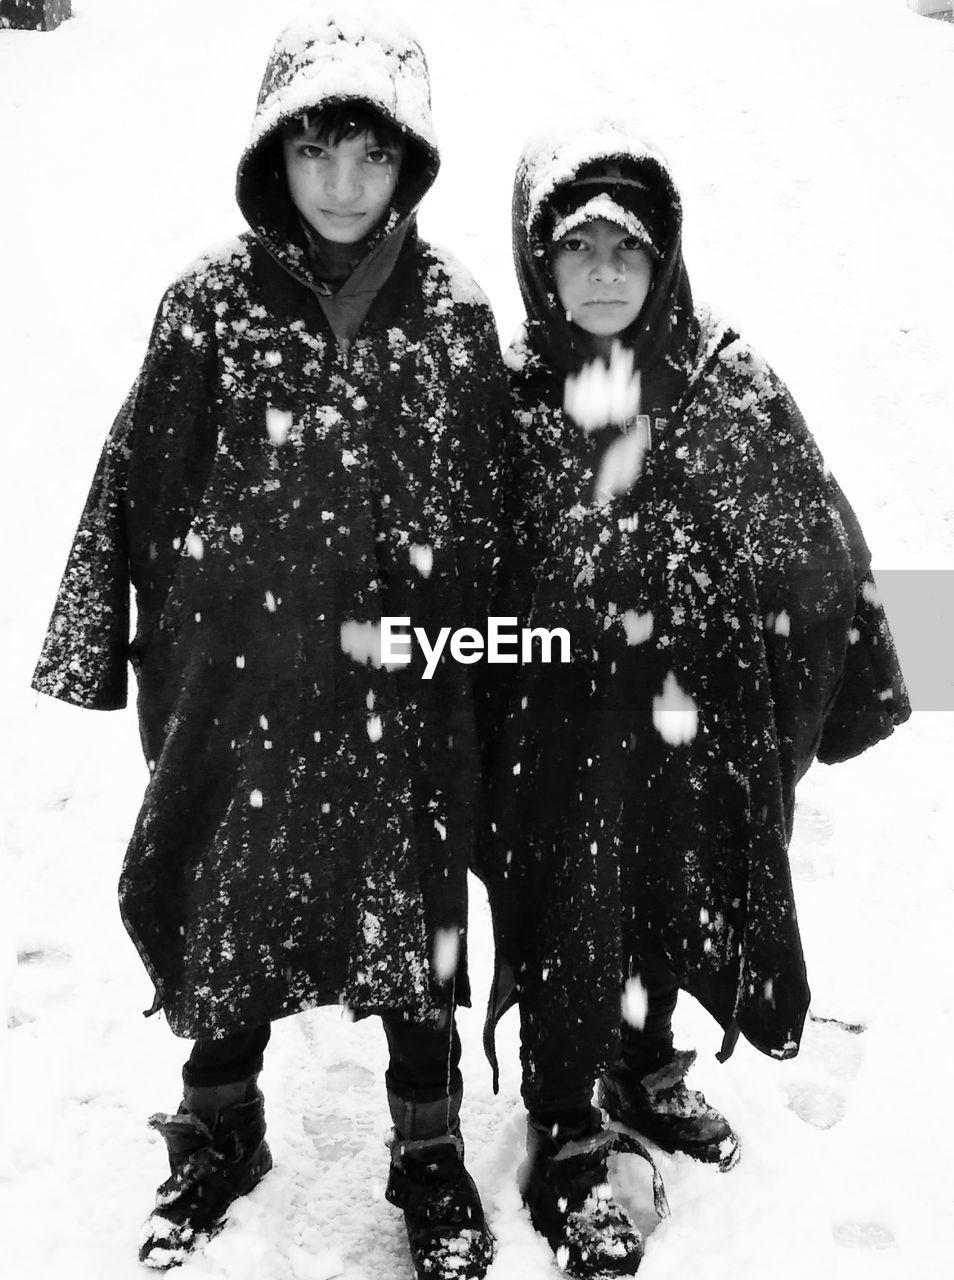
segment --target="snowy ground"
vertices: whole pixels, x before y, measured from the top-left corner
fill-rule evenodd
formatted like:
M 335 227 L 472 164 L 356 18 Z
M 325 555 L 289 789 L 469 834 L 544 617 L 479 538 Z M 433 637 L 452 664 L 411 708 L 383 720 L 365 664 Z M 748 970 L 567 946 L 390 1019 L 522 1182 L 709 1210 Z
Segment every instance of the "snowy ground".
M 0 787 L 4 814 L 0 916 L 0 1222 L 5 1274 L 28 1280 L 133 1280 L 137 1231 L 162 1173 L 162 1149 L 143 1124 L 150 1111 L 175 1107 L 182 1048 L 159 1019 L 141 1019 L 152 993 L 117 917 L 114 883 L 145 779 L 132 715 L 100 716 L 36 700 L 26 686 L 101 439 L 136 369 L 161 289 L 202 247 L 239 229 L 230 187 L 269 42 L 298 3 L 241 0 L 75 0 L 75 19 L 51 35 L 0 32 L 0 263 L 0 403 L 4 425 L 0 544 L 3 554 Z M 719 303 L 788 380 L 869 535 L 877 565 L 889 570 L 954 569 L 952 393 L 954 26 L 915 17 L 901 0 L 586 0 L 481 0 L 480 5 L 418 0 L 402 5 L 429 53 L 445 169 L 421 221 L 425 233 L 454 247 L 489 291 L 506 337 L 520 315 L 509 259 L 509 185 L 526 127 L 564 98 L 623 100 L 654 127 L 682 182 L 687 209 L 686 254 L 697 295 Z M 792 858 L 817 1015 L 864 1028 L 811 1021 L 798 1059 L 778 1065 L 741 1045 L 728 1066 L 714 1062 L 719 1030 L 687 999 L 677 1012 L 679 1042 L 700 1048 L 694 1079 L 735 1121 L 744 1143 L 744 1161 L 728 1176 L 662 1156 L 673 1216 L 652 1232 L 641 1274 L 647 1280 L 703 1275 L 713 1280 L 879 1280 L 950 1275 L 952 975 L 950 954 L 953 716 L 924 711 L 884 746 L 838 770 L 814 769 L 803 786 Z M 237 1280 L 410 1280 L 399 1215 L 384 1202 L 384 1041 L 376 1024 L 349 1025 L 328 1009 L 277 1024 L 263 1081 L 277 1166 L 216 1241 L 180 1274 Z M 480 1009 L 461 1015 L 466 1067 L 465 1137 L 501 1247 L 490 1280 L 555 1280 L 557 1271 L 519 1206 L 513 1178 L 522 1140 L 513 1014 L 501 1029 L 503 1090 L 495 1100 L 479 1047 Z M 485 911 L 476 888 L 472 948 L 478 1007 L 485 998 L 491 957 Z M 622 1161 L 616 1183 L 647 1229 L 655 1225 L 644 1171 Z

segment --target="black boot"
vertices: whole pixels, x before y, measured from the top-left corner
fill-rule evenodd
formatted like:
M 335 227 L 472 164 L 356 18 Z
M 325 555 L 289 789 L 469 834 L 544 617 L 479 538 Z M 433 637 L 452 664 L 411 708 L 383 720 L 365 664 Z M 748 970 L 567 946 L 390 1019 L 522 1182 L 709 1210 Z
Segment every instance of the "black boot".
M 641 1078 L 623 1062 L 606 1072 L 599 1084 L 598 1103 L 612 1119 L 650 1139 L 668 1152 L 683 1152 L 698 1160 L 717 1164 L 723 1172 L 733 1167 L 741 1156 L 738 1139 L 725 1117 L 708 1103 L 701 1092 L 687 1089 L 683 1079 L 697 1056 L 694 1050 L 675 1053 L 667 1063 Z
M 394 1131 L 390 1140 L 391 1162 L 390 1174 L 385 1194 L 388 1201 L 403 1210 L 411 1254 L 419 1280 L 481 1280 L 492 1260 L 494 1240 L 486 1224 L 478 1191 L 464 1164 L 464 1145 L 457 1127 L 450 1133 L 425 1139 L 405 1140 Z
M 144 1226 L 139 1256 L 144 1265 L 163 1270 L 180 1264 L 221 1229 L 226 1211 L 236 1199 L 252 1190 L 273 1165 L 266 1142 L 263 1097 L 252 1080 L 240 1086 L 188 1091 L 176 1115 L 154 1114 L 148 1124 L 162 1134 L 167 1146 L 171 1175 L 157 1190 L 156 1207 Z M 215 1096 L 225 1099 L 237 1095 L 245 1099 L 214 1107 Z
M 518 1174 L 522 1194 L 535 1229 L 547 1238 L 562 1270 L 580 1280 L 591 1280 L 636 1274 L 643 1255 L 643 1237 L 631 1217 L 613 1197 L 607 1173 L 607 1156 L 615 1149 L 642 1155 L 653 1167 L 655 1208 L 662 1218 L 669 1212 L 660 1175 L 648 1152 L 636 1140 L 612 1130 L 604 1130 L 599 1112 L 593 1109 L 588 1122 L 572 1131 L 555 1127 L 556 1131 L 532 1117 L 528 1120 L 527 1157 Z

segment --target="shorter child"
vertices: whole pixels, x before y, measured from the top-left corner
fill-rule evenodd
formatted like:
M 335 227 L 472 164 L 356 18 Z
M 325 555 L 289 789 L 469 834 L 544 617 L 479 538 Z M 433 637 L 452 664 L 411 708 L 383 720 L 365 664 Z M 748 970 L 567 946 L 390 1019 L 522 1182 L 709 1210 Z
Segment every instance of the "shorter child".
M 522 625 L 570 628 L 573 663 L 515 669 L 485 732 L 492 822 L 481 858 L 494 916 L 497 962 L 486 1040 L 493 1061 L 493 1024 L 512 1002 L 520 1003 L 524 1101 L 529 1109 L 528 1156 L 520 1181 L 532 1219 L 573 1277 L 634 1273 L 642 1255 L 641 1233 L 607 1188 L 607 1153 L 622 1141 L 590 1104 L 594 1077 L 601 1076 L 598 1101 L 610 1117 L 671 1150 L 730 1169 L 739 1145 L 726 1119 L 683 1082 L 695 1054 L 674 1051 L 671 1020 L 679 987 L 693 993 L 725 1028 L 724 1059 L 740 1033 L 759 1049 L 780 1059 L 796 1054 L 809 999 L 787 858 L 796 783 L 812 762 L 845 760 L 886 736 L 910 711 L 858 524 L 783 384 L 733 332 L 694 306 L 681 253 L 681 204 L 669 170 L 657 152 L 623 124 L 600 122 L 543 136 L 523 151 L 514 194 L 515 259 L 528 319 L 508 358 L 516 422 L 509 498 L 514 532 L 494 612 L 518 616 Z

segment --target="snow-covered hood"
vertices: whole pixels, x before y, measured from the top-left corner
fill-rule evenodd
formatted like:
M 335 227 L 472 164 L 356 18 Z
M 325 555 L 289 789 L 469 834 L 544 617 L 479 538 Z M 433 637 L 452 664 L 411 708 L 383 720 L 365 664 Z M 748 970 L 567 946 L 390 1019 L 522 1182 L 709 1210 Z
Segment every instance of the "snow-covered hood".
M 568 116 L 535 135 L 524 147 L 516 172 L 512 210 L 515 267 L 527 312 L 527 338 L 530 348 L 560 373 L 573 371 L 593 357 L 583 332 L 568 321 L 557 296 L 549 263 L 550 205 L 555 192 L 588 170 L 613 161 L 642 180 L 656 198 L 664 238 L 649 297 L 640 316 L 620 337 L 635 352 L 637 367 L 645 368 L 662 357 L 686 348 L 694 328 L 692 299 L 681 250 L 682 205 L 666 159 L 639 128 L 617 118 Z
M 250 138 L 238 165 L 236 199 L 247 222 L 272 255 L 296 275 L 307 277 L 310 272 L 302 227 L 288 192 L 278 132 L 286 121 L 309 110 L 356 99 L 370 104 L 405 133 L 407 148 L 391 215 L 370 239 L 368 250 L 413 218 L 417 206 L 437 175 L 439 158 L 431 117 L 429 74 L 424 54 L 412 31 L 395 14 L 374 4 L 340 2 L 336 4 L 315 3 L 297 16 L 280 34 L 271 52 L 259 93 Z

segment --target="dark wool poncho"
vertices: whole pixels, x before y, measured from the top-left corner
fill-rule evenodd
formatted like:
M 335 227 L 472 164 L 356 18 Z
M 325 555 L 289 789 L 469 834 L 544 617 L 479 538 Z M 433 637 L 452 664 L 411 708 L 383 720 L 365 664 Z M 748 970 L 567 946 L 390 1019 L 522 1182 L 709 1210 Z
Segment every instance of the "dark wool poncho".
M 664 161 L 624 128 L 607 125 L 543 139 L 525 152 L 517 176 L 514 200 L 515 257 L 529 321 L 507 358 L 515 419 L 509 503 L 512 531 L 494 612 L 572 633 L 573 664 L 504 668 L 491 688 L 486 739 L 491 819 L 480 857 L 494 916 L 498 965 L 488 1020 L 488 1055 L 496 1019 L 520 997 L 525 1067 L 538 1086 L 556 1055 L 581 1080 L 592 1079 L 618 1052 L 621 986 L 643 957 L 664 963 L 727 1029 L 726 1054 L 739 1030 L 760 1050 L 782 1058 L 796 1053 L 809 998 L 787 858 L 797 781 L 813 760 L 845 760 L 887 736 L 910 712 L 860 529 L 784 385 L 735 334 L 694 308 L 680 250 L 680 201 Z M 555 295 L 546 249 L 551 193 L 594 161 L 616 160 L 651 189 L 665 242 L 641 316 L 622 337 L 642 377 L 641 421 L 585 433 L 564 409 L 564 380 L 592 359 L 584 334 L 569 323 Z M 636 483 L 607 503 L 594 502 L 594 484 L 607 449 L 625 431 L 648 430 L 650 442 Z
M 174 1032 L 195 1037 L 226 1033 L 310 1006 L 341 1001 L 360 1011 L 404 1010 L 423 1018 L 449 999 L 469 1000 L 463 949 L 455 979 L 431 964 L 466 918 L 466 869 L 472 854 L 477 762 L 469 670 L 446 662 L 425 682 L 419 657 L 406 669 L 381 668 L 377 626 L 384 615 L 406 616 L 429 632 L 472 623 L 485 615 L 496 543 L 496 440 L 507 391 L 488 302 L 459 263 L 418 239 L 413 211 L 437 170 L 426 67 L 419 47 L 397 22 L 361 31 L 306 14 L 280 36 L 265 74 L 250 144 L 240 163 L 237 195 L 253 231 L 197 261 L 163 297 L 143 368 L 109 436 L 76 537 L 34 681 L 36 689 L 87 707 L 109 709 L 125 705 L 127 660 L 137 669 L 142 740 L 151 775 L 119 884 L 122 914 Z M 393 211 L 367 248 L 402 237 L 397 260 L 347 352 L 338 345 L 320 304 L 301 226 L 287 194 L 275 129 L 308 107 L 352 97 L 369 101 L 405 131 L 407 150 Z M 135 588 L 138 628 L 128 642 L 129 584 Z

